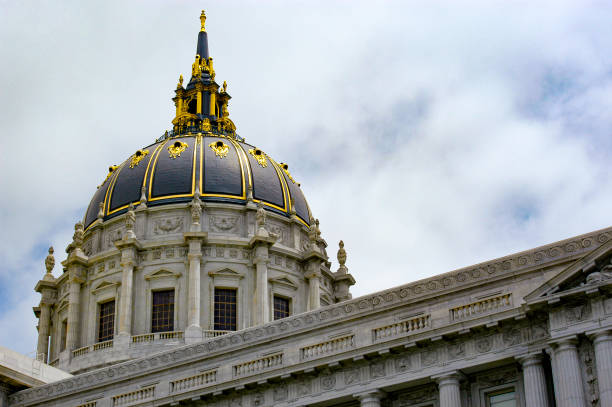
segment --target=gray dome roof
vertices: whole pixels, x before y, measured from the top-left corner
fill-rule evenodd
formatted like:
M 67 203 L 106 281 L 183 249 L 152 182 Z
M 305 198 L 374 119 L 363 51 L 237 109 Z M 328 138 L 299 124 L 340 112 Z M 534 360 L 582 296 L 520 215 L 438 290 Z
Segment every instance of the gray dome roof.
M 210 133 L 205 135 L 187 135 L 164 139 L 137 151 L 120 165 L 111 167 L 107 177 L 94 194 L 85 216 L 84 227 L 90 227 L 98 217 L 101 202 L 103 206 L 103 219 L 107 220 L 126 211 L 130 203 L 137 205 L 145 193 L 147 206 L 161 205 L 192 200 L 197 187 L 203 201 L 225 202 L 246 205 L 249 186 L 252 187 L 254 202 L 262 201 L 267 210 L 290 216 L 292 201 L 297 216 L 305 225 L 309 225 L 310 211 L 302 191 L 290 174 L 286 164 L 278 164 L 261 150 L 238 139 Z

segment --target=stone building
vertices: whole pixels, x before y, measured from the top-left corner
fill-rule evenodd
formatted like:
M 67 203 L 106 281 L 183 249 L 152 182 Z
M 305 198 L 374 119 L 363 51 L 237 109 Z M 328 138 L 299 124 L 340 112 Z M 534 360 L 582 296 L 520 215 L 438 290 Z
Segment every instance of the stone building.
M 301 406 L 536 407 L 612 407 L 612 227 L 354 299 L 348 289 L 356 282 L 348 272 L 342 241 L 337 254 L 340 269 L 331 271 L 326 242 L 290 169 L 238 135 L 228 112 L 229 95 L 226 84 L 217 84 L 202 12 L 195 59 L 188 84 L 180 77 L 176 89 L 174 126 L 152 144 L 139 149 L 120 165 L 112 167 L 93 197 L 82 222 L 77 223 L 60 278 L 51 274 L 55 262 L 52 248 L 46 262 L 47 273 L 35 288 L 43 298 L 34 311 L 39 319 L 38 359 L 75 375 L 63 380 L 11 394 L 10 406 L 108 407 L 113 406 L 206 406 L 225 407 Z

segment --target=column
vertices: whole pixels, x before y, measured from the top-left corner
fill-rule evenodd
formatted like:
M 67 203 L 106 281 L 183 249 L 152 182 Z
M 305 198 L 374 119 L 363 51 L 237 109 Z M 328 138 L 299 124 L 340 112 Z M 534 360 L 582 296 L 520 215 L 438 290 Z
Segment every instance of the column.
M 612 407 L 612 335 L 610 331 L 604 331 L 593 334 L 591 338 L 593 341 L 597 374 L 599 393 L 600 407 Z
M 383 391 L 375 390 L 374 391 L 366 392 L 354 395 L 354 397 L 358 398 L 360 402 L 360 407 L 381 407 L 381 400 L 384 395 Z
M 454 371 L 434 377 L 438 384 L 439 392 L 439 399 L 440 407 L 461 407 L 460 386 L 461 373 Z
M 189 243 L 189 248 L 188 259 L 189 263 L 188 286 L 188 308 L 187 323 L 189 328 L 194 327 L 200 330 L 201 310 L 200 287 L 201 283 L 200 279 L 201 275 L 201 264 L 202 254 L 200 242 L 199 240 L 191 240 Z
M 576 345 L 577 341 L 574 337 L 556 341 L 555 358 L 556 362 L 555 367 L 555 373 L 559 387 L 557 391 L 559 398 L 557 401 L 559 407 L 587 407 L 586 399 L 581 376 L 581 366 Z
M 119 335 L 124 336 L 131 336 L 132 332 L 132 318 L 133 296 L 133 282 L 134 260 L 135 249 L 127 247 L 123 249 L 121 255 L 122 276 L 121 291 L 121 298 L 119 310 Z
M 258 244 L 255 249 L 255 254 L 254 263 L 256 267 L 256 289 L 254 301 L 254 325 L 260 325 L 270 321 L 270 313 L 268 291 L 268 246 L 265 244 Z
M 4 383 L 0 383 L 0 407 L 8 407 L 9 405 L 8 401 L 8 397 L 11 391 L 10 386 Z
M 526 406 L 535 407 L 549 407 L 548 395 L 544 368 L 542 364 L 543 355 L 539 353 L 531 354 L 518 358 L 522 366 L 523 370 L 524 385 Z
M 36 358 L 44 363 L 48 362 L 49 337 L 50 319 L 50 305 L 46 303 L 41 302 L 40 307 L 40 312 L 38 332 L 37 354 Z
M 70 276 L 69 291 L 68 320 L 68 329 L 66 341 L 66 348 L 70 351 L 79 347 L 79 340 L 78 336 L 80 331 L 79 326 L 80 293 L 80 281 L 76 276 L 72 275 Z
M 319 279 L 320 275 L 318 272 L 313 272 L 306 277 L 309 279 L 309 295 L 308 310 L 314 310 L 320 308 L 320 283 Z

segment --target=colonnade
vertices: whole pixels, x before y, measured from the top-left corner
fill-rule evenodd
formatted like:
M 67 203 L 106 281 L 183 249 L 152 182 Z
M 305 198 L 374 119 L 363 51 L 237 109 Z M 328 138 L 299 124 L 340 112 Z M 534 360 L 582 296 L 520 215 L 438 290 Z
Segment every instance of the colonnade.
M 576 336 L 551 341 L 552 350 L 551 352 L 556 402 L 556 407 L 586 407 L 592 405 L 588 402 L 582 375 L 583 369 L 577 346 L 578 340 Z M 521 365 L 523 377 L 524 405 L 530 407 L 553 407 L 552 401 L 549 397 L 549 393 L 552 389 L 548 389 L 544 365 L 544 354 L 540 352 L 535 352 L 516 358 Z M 612 332 L 606 330 L 588 334 L 593 343 L 599 393 L 599 406 L 604 407 L 612 407 Z M 438 385 L 438 398 L 440 407 L 466 407 L 461 398 L 461 383 L 465 377 L 458 371 L 454 370 L 431 377 Z M 385 393 L 379 390 L 375 390 L 353 395 L 360 401 L 361 407 L 380 407 Z

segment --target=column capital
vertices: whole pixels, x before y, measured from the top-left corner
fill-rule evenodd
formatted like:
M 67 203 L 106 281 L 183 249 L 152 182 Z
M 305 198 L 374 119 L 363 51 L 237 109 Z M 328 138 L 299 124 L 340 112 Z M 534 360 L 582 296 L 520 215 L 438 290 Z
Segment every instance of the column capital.
M 603 330 L 592 331 L 586 332 L 587 337 L 593 341 L 594 343 L 598 343 L 603 342 L 612 341 L 612 330 L 610 329 L 601 329 Z
M 460 381 L 465 379 L 465 375 L 459 371 L 455 370 L 432 376 L 431 377 L 432 380 L 436 381 L 439 386 L 442 386 L 450 384 L 454 384 L 458 385 Z
M 578 339 L 577 335 L 572 335 L 564 337 L 552 339 L 548 343 L 553 346 L 556 351 L 569 349 L 576 348 L 578 343 Z
M 521 364 L 523 368 L 532 366 L 537 365 L 541 365 L 543 360 L 543 354 L 539 352 L 537 353 L 531 353 L 524 355 L 516 356 L 515 359 Z
M 371 400 L 375 401 L 379 401 L 384 397 L 386 393 L 384 391 L 377 389 L 374 390 L 366 391 L 358 393 L 353 394 L 353 397 L 356 398 L 361 401 L 369 401 Z

